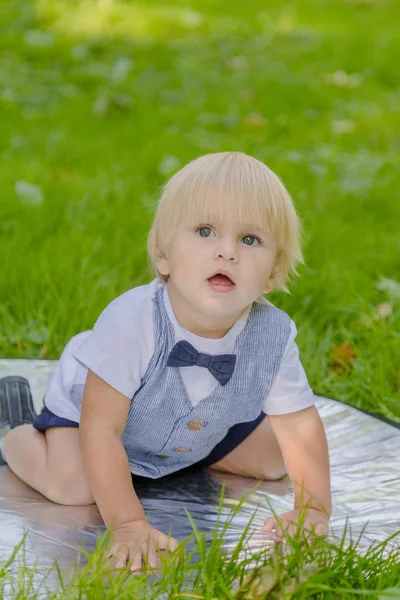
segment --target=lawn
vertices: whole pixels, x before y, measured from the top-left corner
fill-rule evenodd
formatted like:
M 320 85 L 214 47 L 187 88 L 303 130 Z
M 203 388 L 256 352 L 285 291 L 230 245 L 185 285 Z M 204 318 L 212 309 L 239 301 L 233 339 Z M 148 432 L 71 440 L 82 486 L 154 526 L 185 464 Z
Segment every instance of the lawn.
M 231 512 L 226 521 L 220 519 L 224 496 L 224 488 L 221 493 L 216 527 L 211 535 L 206 536 L 199 531 L 188 513 L 194 532 L 180 543 L 176 550 L 170 555 L 162 553 L 156 569 L 152 569 L 144 563 L 141 572 L 131 573 L 126 569 L 116 571 L 107 558 L 109 539 L 107 533 L 97 541 L 96 549 L 87 558 L 86 564 L 77 569 L 73 566 L 66 573 L 60 569 L 57 562 L 46 572 L 27 566 L 24 558 L 25 540 L 21 541 L 8 561 L 0 570 L 0 597 L 20 599 L 77 600 L 97 600 L 105 598 L 125 600 L 329 600 L 339 598 L 347 600 L 395 600 L 400 598 L 400 547 L 393 547 L 391 538 L 360 552 L 357 540 L 345 541 L 346 531 L 341 540 L 335 543 L 324 538 L 307 539 L 298 531 L 272 547 L 250 552 L 247 545 L 251 538 L 251 518 L 232 552 L 228 553 L 223 544 L 232 520 L 246 500 L 246 495 Z
M 1 200 L 0 247 L 1 257 L 0 352 L 2 357 L 56 359 L 71 336 L 92 326 L 103 308 L 117 295 L 154 278 L 147 265 L 146 238 L 161 185 L 178 167 L 206 152 L 236 149 L 255 155 L 276 171 L 288 187 L 303 220 L 305 265 L 291 285 L 291 294 L 270 294 L 271 301 L 290 314 L 298 326 L 298 342 L 304 366 L 314 393 L 333 397 L 400 422 L 400 310 L 400 216 L 398 155 L 400 134 L 400 97 L 398 81 L 400 46 L 397 29 L 400 7 L 395 1 L 354 0 L 283 2 L 230 2 L 228 13 L 222 0 L 168 3 L 149 2 L 40 0 L 36 3 L 1 1 L 1 19 L 4 25 L 1 46 Z
M 399 142 L 400 138 L 399 39 L 400 4 L 394 0 L 330 0 L 268 1 L 172 0 L 168 3 L 113 0 L 38 0 L 34 2 L 0 0 L 0 183 L 0 256 L 0 358 L 57 359 L 68 340 L 76 333 L 91 328 L 103 308 L 119 294 L 154 278 L 147 264 L 146 238 L 160 189 L 167 178 L 188 161 L 207 152 L 241 150 L 265 162 L 285 181 L 303 221 L 305 264 L 290 285 L 291 294 L 274 293 L 268 299 L 291 315 L 297 326 L 301 359 L 314 392 L 360 407 L 400 423 L 400 199 Z

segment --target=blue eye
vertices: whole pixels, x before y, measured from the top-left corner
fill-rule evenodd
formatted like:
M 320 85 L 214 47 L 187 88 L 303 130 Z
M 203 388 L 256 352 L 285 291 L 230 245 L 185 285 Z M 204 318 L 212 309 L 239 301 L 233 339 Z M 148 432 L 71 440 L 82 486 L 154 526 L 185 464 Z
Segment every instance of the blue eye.
M 257 237 L 250 235 L 248 235 L 241 239 L 253 239 L 258 241 L 258 243 L 260 243 L 259 239 Z M 252 246 L 254 244 L 245 244 L 248 245 Z
M 200 236 L 203 237 L 209 237 L 209 235 L 205 235 L 205 236 L 201 234 L 201 231 L 207 230 L 212 231 L 212 230 L 210 227 L 206 226 L 202 226 L 198 228 L 197 227 L 196 232 L 200 232 Z M 255 236 L 251 235 L 247 235 L 242 238 L 243 239 L 250 239 L 257 240 L 258 244 L 261 244 L 261 242 L 259 238 Z M 245 245 L 252 246 L 255 244 L 251 244 L 245 243 Z
M 203 231 L 206 230 L 210 230 L 211 232 L 211 228 L 207 227 L 200 227 L 195 231 L 199 231 L 201 232 L 203 230 Z M 200 234 L 202 238 L 203 237 L 208 237 L 210 236 L 205 236 L 201 235 L 201 233 Z

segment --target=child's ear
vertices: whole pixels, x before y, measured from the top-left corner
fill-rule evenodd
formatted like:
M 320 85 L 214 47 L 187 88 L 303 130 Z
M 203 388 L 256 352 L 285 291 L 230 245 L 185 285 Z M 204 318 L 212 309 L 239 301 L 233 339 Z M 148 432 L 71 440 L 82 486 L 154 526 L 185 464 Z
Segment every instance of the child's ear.
M 157 242 L 156 243 L 156 263 L 158 271 L 163 275 L 169 275 L 170 271 L 169 270 L 169 266 L 167 258 L 165 254 L 161 251 Z
M 265 287 L 264 288 L 263 293 L 267 294 L 268 293 L 272 290 L 277 279 L 280 275 L 282 272 L 282 266 L 278 264 L 276 264 Z

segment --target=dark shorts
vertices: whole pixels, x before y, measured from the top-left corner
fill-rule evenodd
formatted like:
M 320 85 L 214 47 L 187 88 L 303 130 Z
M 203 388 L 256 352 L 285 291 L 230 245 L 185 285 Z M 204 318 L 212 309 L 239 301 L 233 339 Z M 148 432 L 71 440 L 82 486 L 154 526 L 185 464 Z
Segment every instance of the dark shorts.
M 53 413 L 45 406 L 44 406 L 41 412 L 37 417 L 32 424 L 34 428 L 43 433 L 49 428 L 60 427 L 79 427 L 79 423 L 65 418 L 59 417 Z
M 252 422 L 239 423 L 230 428 L 225 438 L 214 447 L 208 456 L 189 467 L 190 469 L 195 468 L 199 468 L 209 466 L 217 462 L 223 458 L 240 444 L 258 425 L 267 415 L 263 412 Z M 33 423 L 33 426 L 38 430 L 43 433 L 48 429 L 54 427 L 79 427 L 79 423 L 64 418 L 58 417 L 48 409 L 44 407 L 41 412 Z

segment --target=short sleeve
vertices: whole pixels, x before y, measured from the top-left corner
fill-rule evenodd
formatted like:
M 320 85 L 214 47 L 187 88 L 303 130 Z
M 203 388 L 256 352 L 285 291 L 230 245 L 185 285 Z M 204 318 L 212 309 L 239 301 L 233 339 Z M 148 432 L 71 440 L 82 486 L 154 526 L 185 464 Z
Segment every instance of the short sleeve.
M 134 314 L 133 307 L 128 307 L 121 302 L 113 301 L 101 314 L 91 332 L 80 346 L 73 352 L 73 356 L 78 363 L 91 370 L 108 384 L 131 400 L 141 384 L 142 372 L 146 367 L 146 352 L 142 351 L 148 347 L 146 336 L 143 331 L 150 331 L 139 314 Z
M 264 405 L 264 413 L 272 415 L 276 415 L 294 412 L 307 408 L 315 404 L 315 398 L 312 390 L 309 384 L 302 364 L 300 360 L 298 347 L 294 340 L 297 335 L 297 329 L 295 323 L 291 320 L 291 332 L 278 373 L 271 387 Z

